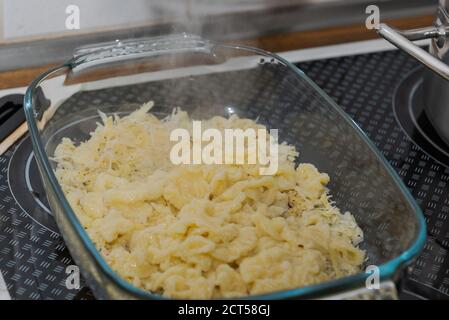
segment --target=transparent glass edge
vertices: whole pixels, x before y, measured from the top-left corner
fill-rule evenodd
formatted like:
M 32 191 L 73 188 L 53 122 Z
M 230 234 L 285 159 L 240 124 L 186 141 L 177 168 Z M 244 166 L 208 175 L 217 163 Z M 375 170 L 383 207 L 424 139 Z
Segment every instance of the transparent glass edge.
M 394 270 L 402 263 L 414 258 L 419 254 L 425 244 L 427 228 L 423 212 L 414 199 L 410 191 L 405 185 L 396 171 L 367 135 L 353 119 L 334 101 L 315 83 L 301 70 L 293 64 L 279 56 L 275 54 L 271 54 L 285 63 L 312 86 L 315 91 L 329 103 L 340 115 L 358 134 L 376 156 L 379 161 L 391 176 L 396 185 L 404 195 L 409 204 L 410 204 L 417 219 L 419 231 L 418 231 L 416 239 L 412 245 L 400 255 L 386 263 L 381 265 L 381 272 L 384 266 L 384 271 L 388 271 L 388 267 L 393 267 Z M 395 273 L 393 269 L 391 273 Z
M 66 213 L 70 222 L 77 232 L 84 245 L 97 264 L 107 276 L 123 289 L 141 298 L 162 299 L 168 298 L 138 288 L 126 281 L 111 269 L 99 252 L 81 224 L 68 202 L 50 165 L 49 160 L 39 135 L 32 104 L 32 94 L 42 80 L 51 74 L 65 68 L 73 67 L 69 62 L 44 73 L 34 80 L 27 89 L 24 99 L 24 108 L 32 142 L 37 159 L 40 163 L 46 177 L 50 182 L 52 190 Z M 341 117 L 353 128 L 376 156 L 378 160 L 386 169 L 411 206 L 417 219 L 419 231 L 417 238 L 413 244 L 399 256 L 379 266 L 381 278 L 391 278 L 401 266 L 416 258 L 423 247 L 426 239 L 426 226 L 423 213 L 397 173 L 361 128 L 317 85 L 301 70 L 293 64 L 279 56 L 261 49 L 245 46 L 238 46 L 221 44 L 211 41 L 207 42 L 212 45 L 227 48 L 248 50 L 258 54 L 273 57 L 286 65 L 305 81 L 338 112 Z M 305 296 L 311 294 L 321 294 L 335 288 L 353 286 L 357 284 L 361 285 L 368 275 L 363 273 L 354 275 L 314 285 L 272 293 L 242 297 L 246 299 L 282 299 Z

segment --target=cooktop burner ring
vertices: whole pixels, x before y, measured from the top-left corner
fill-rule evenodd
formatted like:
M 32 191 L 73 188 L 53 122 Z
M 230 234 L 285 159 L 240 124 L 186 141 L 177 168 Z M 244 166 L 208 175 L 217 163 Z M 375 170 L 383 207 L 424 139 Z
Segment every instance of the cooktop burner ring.
M 395 91 L 393 99 L 393 109 L 396 120 L 399 125 L 408 138 L 420 148 L 423 152 L 436 161 L 446 167 L 449 167 L 449 147 L 438 134 L 427 117 L 424 111 L 423 86 L 423 67 L 418 67 L 407 74 L 400 82 Z
M 47 202 L 44 188 L 39 174 L 37 165 L 31 143 L 30 137 L 26 136 L 19 143 L 11 156 L 8 166 L 7 174 L 8 186 L 14 199 L 22 210 L 34 221 L 43 227 L 55 233 L 59 233 L 55 220 Z
M 34 152 L 31 152 L 27 160 L 25 170 L 25 176 L 26 184 L 28 191 L 32 194 L 34 199 L 41 208 L 46 212 L 51 215 L 53 215 L 47 204 L 44 204 L 42 200 L 37 196 L 31 184 L 30 169 L 32 161 L 36 161 L 34 156 Z

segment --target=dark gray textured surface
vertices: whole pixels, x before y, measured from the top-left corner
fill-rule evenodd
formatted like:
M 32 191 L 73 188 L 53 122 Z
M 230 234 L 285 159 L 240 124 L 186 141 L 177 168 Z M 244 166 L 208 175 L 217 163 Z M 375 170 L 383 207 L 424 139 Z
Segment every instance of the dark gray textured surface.
M 423 210 L 428 224 L 428 241 L 412 272 L 402 282 L 409 292 L 428 298 L 449 298 L 449 260 L 447 256 L 449 244 L 449 170 L 431 159 L 407 138 L 395 121 L 392 108 L 392 99 L 395 88 L 403 76 L 418 64 L 399 51 L 384 52 L 302 63 L 298 65 L 341 106 L 355 120 L 374 142 L 397 171 Z M 66 290 L 64 283 L 66 277 L 65 267 L 71 264 L 71 260 L 59 235 L 32 220 L 29 215 L 23 212 L 14 200 L 9 190 L 7 170 L 13 150 L 0 157 L 0 268 L 11 296 L 16 299 L 70 299 L 84 297 L 87 291 Z
M 298 65 L 347 112 L 367 134 L 397 171 L 423 210 L 428 227 L 428 239 L 421 255 L 415 264 L 412 273 L 404 280 L 404 285 L 408 290 L 428 298 L 449 298 L 449 173 L 449 169 L 441 165 L 429 157 L 407 138 L 395 120 L 392 106 L 393 94 L 400 80 L 419 64 L 400 51 L 385 52 L 303 63 Z

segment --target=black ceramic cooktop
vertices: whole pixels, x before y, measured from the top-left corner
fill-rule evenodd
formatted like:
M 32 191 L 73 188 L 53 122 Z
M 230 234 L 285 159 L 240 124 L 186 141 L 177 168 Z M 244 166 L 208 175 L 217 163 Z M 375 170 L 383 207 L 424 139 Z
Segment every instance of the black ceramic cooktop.
M 421 149 L 413 140 L 413 136 L 403 130 L 404 125 L 396 120 L 392 102 L 403 101 L 394 97 L 396 88 L 406 86 L 413 81 L 404 78 L 419 66 L 415 61 L 399 51 L 381 52 L 300 63 L 299 67 L 332 97 L 360 126 L 369 136 L 397 171 L 423 210 L 428 226 L 428 239 L 423 252 L 408 275 L 402 281 L 404 288 L 401 298 L 449 298 L 449 169 L 443 163 L 433 159 L 425 146 Z M 26 136 L 0 158 L 0 269 L 12 299 L 92 299 L 88 288 L 83 287 L 78 290 L 70 290 L 65 287 L 66 268 L 72 261 L 61 238 L 46 201 L 33 155 L 29 138 Z M 409 92 L 402 88 L 400 92 Z

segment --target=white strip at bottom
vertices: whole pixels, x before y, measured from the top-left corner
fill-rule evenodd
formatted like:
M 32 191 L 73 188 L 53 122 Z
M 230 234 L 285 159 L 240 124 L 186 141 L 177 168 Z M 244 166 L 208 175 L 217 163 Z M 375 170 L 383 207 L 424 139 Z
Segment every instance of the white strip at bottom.
M 2 274 L 0 272 L 0 300 L 11 300 L 11 298 L 5 284 Z

